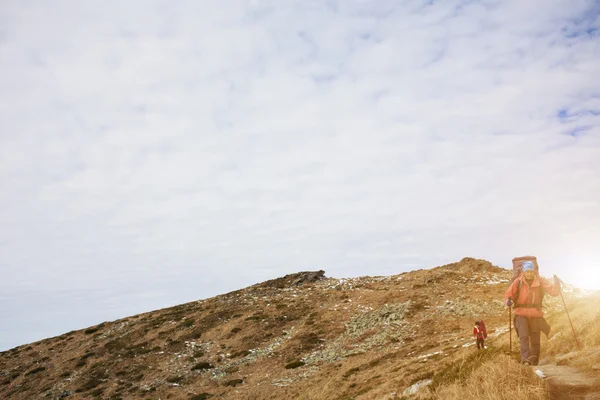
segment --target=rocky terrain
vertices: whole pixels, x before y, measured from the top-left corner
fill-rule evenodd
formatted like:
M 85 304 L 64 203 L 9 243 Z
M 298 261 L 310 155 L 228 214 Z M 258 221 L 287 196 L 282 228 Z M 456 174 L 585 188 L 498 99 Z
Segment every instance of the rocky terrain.
M 484 319 L 490 335 L 487 343 L 490 351 L 508 343 L 508 313 L 501 299 L 512 273 L 483 260 L 465 258 L 459 262 L 427 270 L 419 270 L 392 276 L 346 279 L 326 278 L 323 271 L 304 272 L 265 282 L 219 296 L 109 322 L 16 348 L 0 354 L 0 399 L 286 399 L 383 399 L 408 398 L 460 358 L 477 351 L 471 333 L 474 320 Z M 559 299 L 546 297 L 547 308 L 557 307 Z M 582 296 L 577 290 L 571 290 L 569 296 Z

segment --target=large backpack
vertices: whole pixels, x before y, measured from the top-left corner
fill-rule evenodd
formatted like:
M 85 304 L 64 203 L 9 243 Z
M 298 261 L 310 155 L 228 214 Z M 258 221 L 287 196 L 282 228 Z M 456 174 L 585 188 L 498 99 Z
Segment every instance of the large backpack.
M 483 320 L 479 320 L 479 328 L 483 335 L 484 339 L 488 338 L 487 337 L 487 331 L 484 323 Z
M 534 264 L 534 270 L 539 274 L 539 265 L 535 256 L 522 256 L 520 257 L 516 257 L 512 259 L 513 267 L 513 275 L 509 283 L 509 285 L 513 283 L 513 281 L 519 277 L 522 272 L 522 266 L 525 261 L 532 261 Z M 520 292 L 521 288 L 522 282 L 520 282 L 514 299 L 513 300 L 513 307 L 516 307 L 516 302 L 519 297 Z M 545 293 L 543 289 L 544 288 L 540 288 L 540 304 L 543 304 L 543 300 Z

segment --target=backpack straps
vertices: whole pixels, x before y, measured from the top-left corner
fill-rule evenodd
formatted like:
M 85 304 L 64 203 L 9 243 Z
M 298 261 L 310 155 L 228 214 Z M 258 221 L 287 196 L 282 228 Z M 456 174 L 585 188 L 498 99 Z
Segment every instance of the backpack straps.
M 522 282 L 519 278 L 519 282 L 517 286 L 517 289 L 513 303 L 513 308 L 518 308 L 516 303 L 520 295 L 521 286 L 522 284 Z
M 518 299 L 520 294 L 521 286 L 523 283 L 520 279 L 519 282 L 516 293 L 515 297 L 515 301 L 513 303 L 513 308 L 535 308 L 542 309 L 543 305 L 543 301 L 545 293 L 546 292 L 543 290 L 543 286 L 540 281 L 540 285 L 539 288 L 540 294 L 540 304 L 517 304 L 516 302 Z

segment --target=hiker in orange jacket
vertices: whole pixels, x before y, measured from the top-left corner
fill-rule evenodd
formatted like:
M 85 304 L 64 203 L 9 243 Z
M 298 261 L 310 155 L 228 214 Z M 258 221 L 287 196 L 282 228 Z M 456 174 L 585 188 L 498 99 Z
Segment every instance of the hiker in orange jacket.
M 522 363 L 537 365 L 539 360 L 540 352 L 540 337 L 542 331 L 548 336 L 550 327 L 544 318 L 544 314 L 542 310 L 543 295 L 547 293 L 552 296 L 558 296 L 560 292 L 560 280 L 554 275 L 554 284 L 540 276 L 535 270 L 533 261 L 524 261 L 522 268 L 522 272 L 517 279 L 512 282 L 505 294 L 505 299 L 506 305 L 510 307 L 514 304 L 514 325 L 520 340 L 520 350 Z

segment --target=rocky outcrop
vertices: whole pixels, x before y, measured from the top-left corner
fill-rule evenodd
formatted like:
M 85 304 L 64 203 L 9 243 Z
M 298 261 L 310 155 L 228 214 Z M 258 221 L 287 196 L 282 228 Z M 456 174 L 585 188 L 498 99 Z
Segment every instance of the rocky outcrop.
M 305 271 L 286 275 L 282 277 L 267 281 L 260 284 L 260 286 L 267 287 L 277 288 L 281 289 L 285 288 L 298 286 L 314 282 L 325 279 L 325 270 L 320 270 L 318 271 Z
M 465 257 L 458 262 L 445 265 L 439 268 L 464 272 L 493 272 L 498 273 L 505 272 L 505 270 L 497 266 L 495 266 L 490 262 L 486 260 L 467 257 Z

